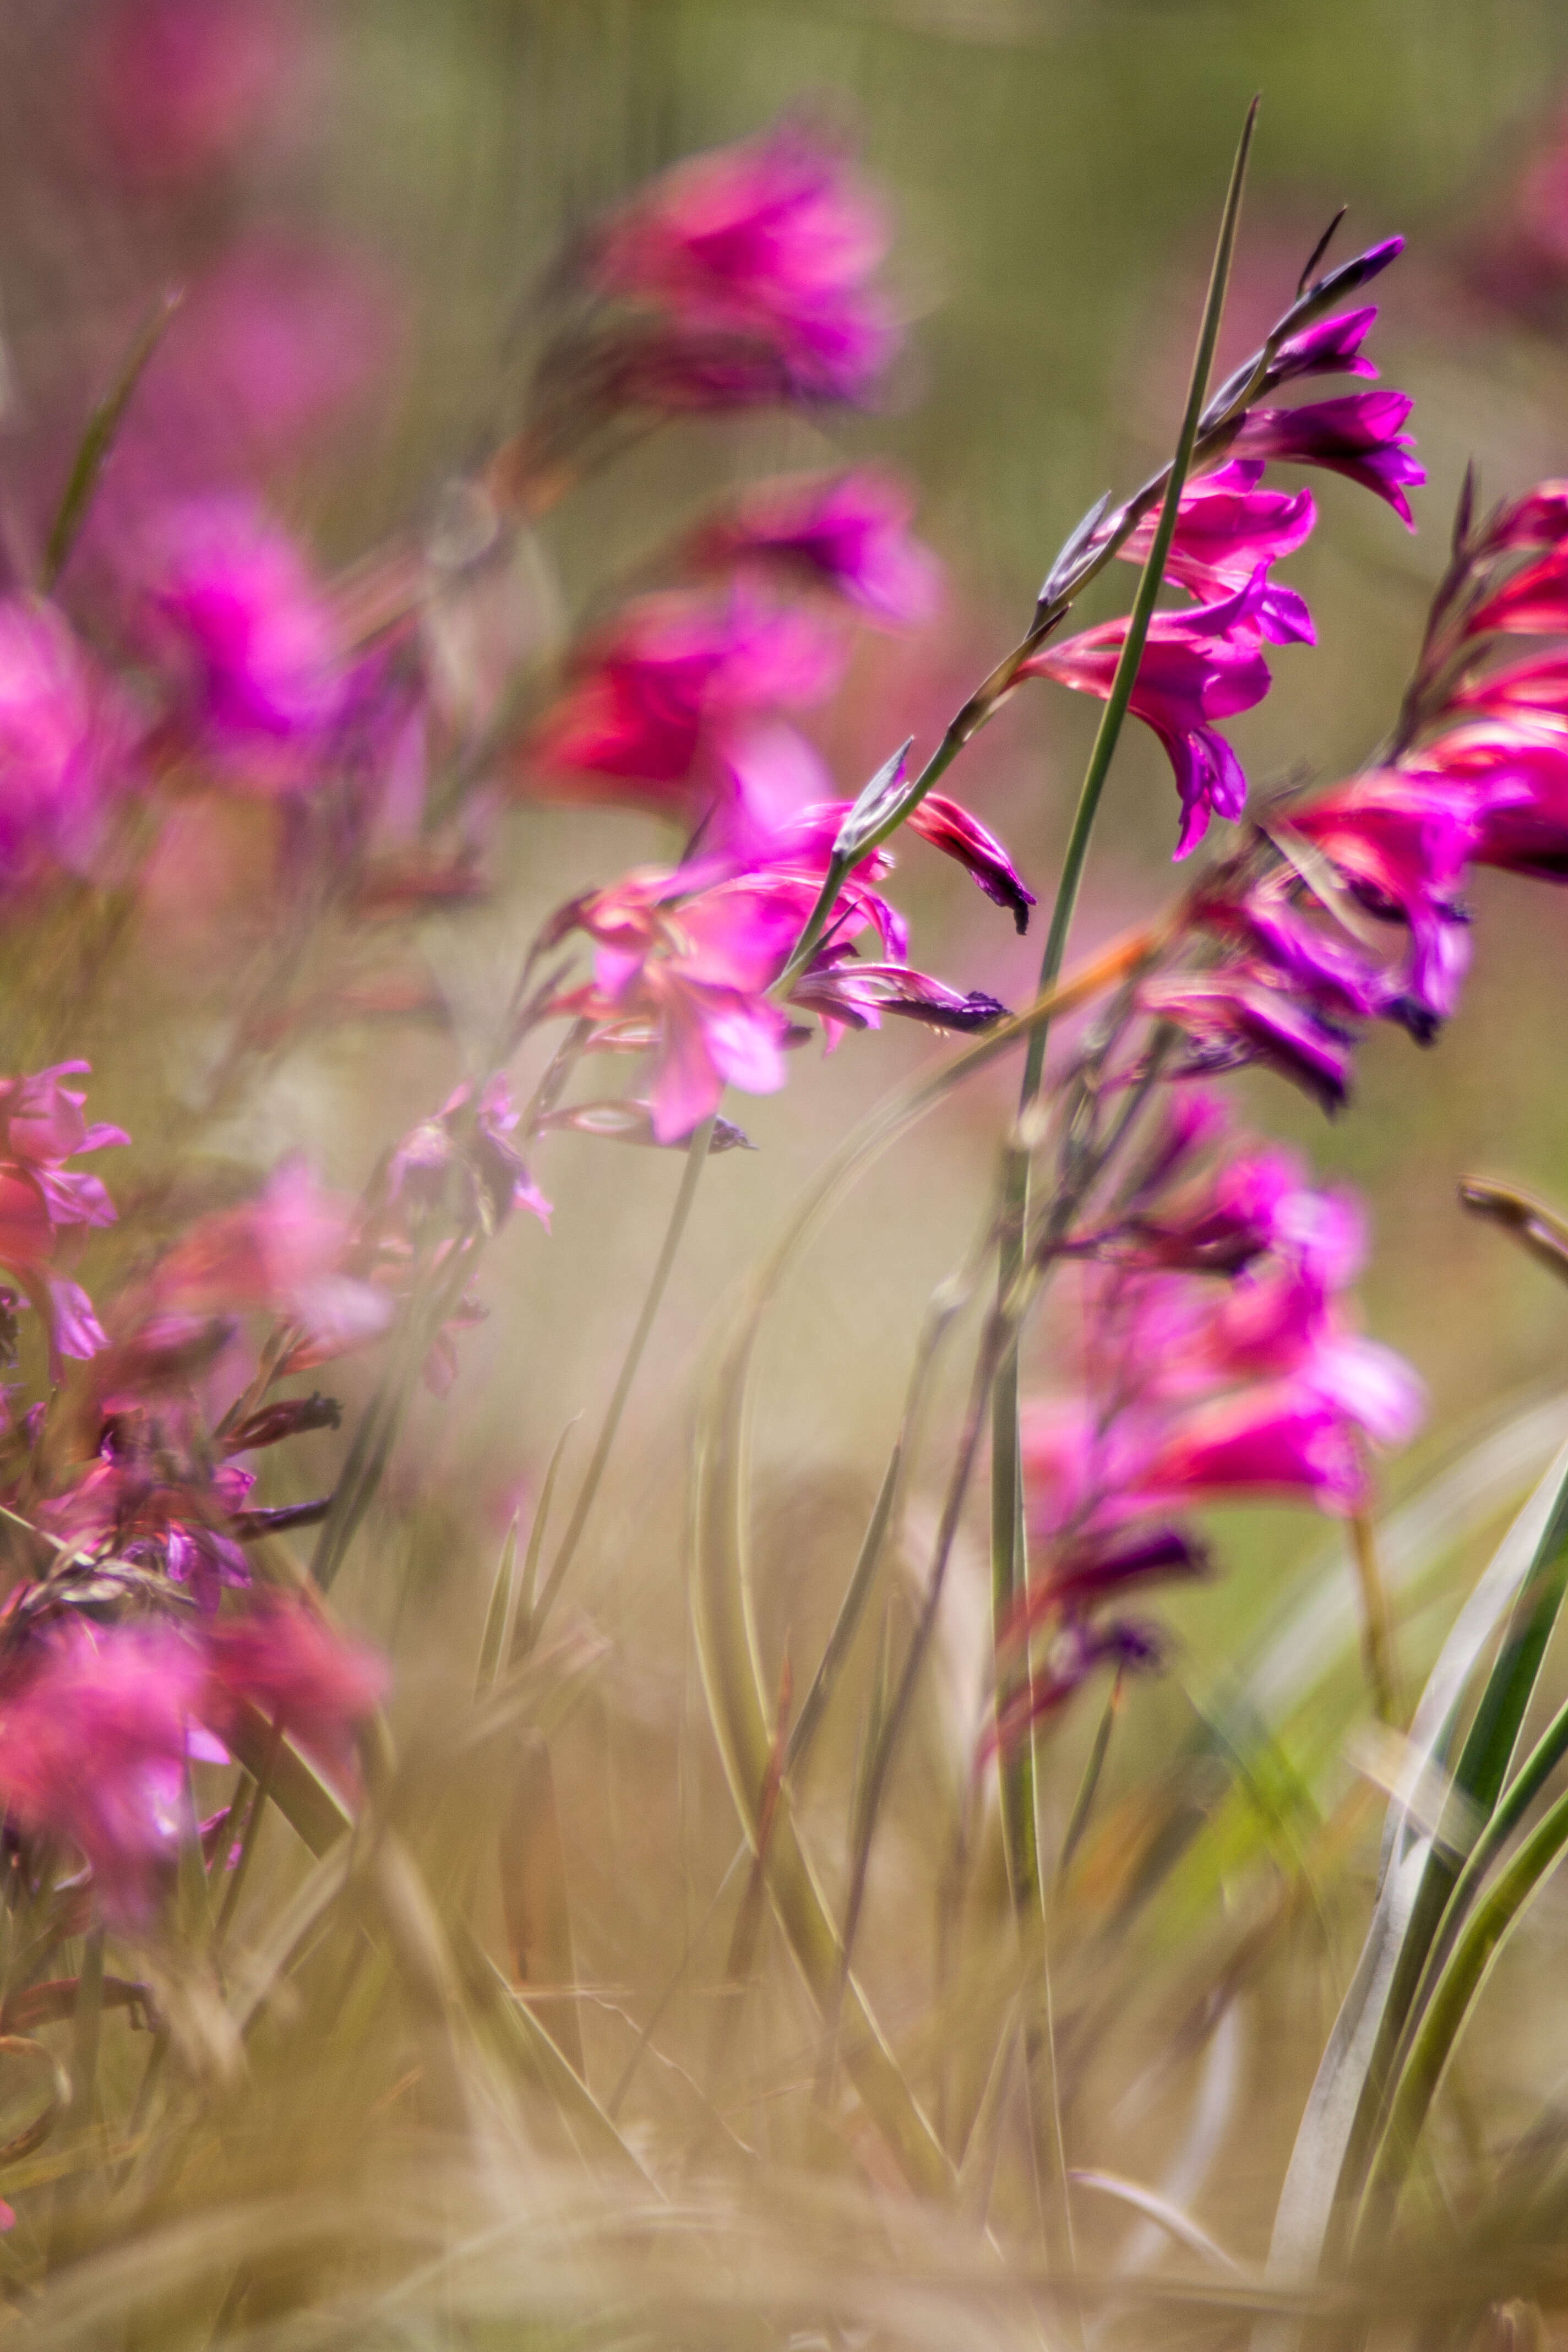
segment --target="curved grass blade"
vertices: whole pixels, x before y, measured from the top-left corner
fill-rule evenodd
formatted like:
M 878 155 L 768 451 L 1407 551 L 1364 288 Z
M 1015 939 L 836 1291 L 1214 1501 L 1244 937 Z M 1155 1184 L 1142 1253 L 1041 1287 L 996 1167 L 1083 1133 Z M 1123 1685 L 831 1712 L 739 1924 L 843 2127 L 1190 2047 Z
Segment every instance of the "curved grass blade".
M 48 536 L 39 578 L 40 592 L 51 594 L 76 543 L 103 467 L 139 383 L 184 298 L 179 289 L 165 291 L 153 306 L 132 341 L 117 378 L 93 411 L 84 431 Z
M 1363 2179 L 1397 2044 L 1458 1865 L 1429 1833 L 1414 1832 L 1407 1808 L 1394 1804 L 1388 1814 L 1377 1903 L 1354 1977 L 1336 2020 L 1300 2129 L 1278 2211 L 1269 2262 L 1270 2280 L 1309 2279 L 1342 2242 Z M 1563 1558 L 1568 1532 L 1568 1451 L 1563 1450 L 1515 1521 L 1459 1613 L 1417 1706 L 1410 1742 L 1424 1762 L 1446 1768 L 1466 1692 L 1484 1651 L 1506 1621 L 1508 1630 L 1452 1778 L 1459 1794 L 1489 1814 L 1496 1801 L 1534 1681 L 1545 1636 L 1563 1595 Z M 1284 2339 L 1270 2330 L 1263 2340 L 1272 2348 Z

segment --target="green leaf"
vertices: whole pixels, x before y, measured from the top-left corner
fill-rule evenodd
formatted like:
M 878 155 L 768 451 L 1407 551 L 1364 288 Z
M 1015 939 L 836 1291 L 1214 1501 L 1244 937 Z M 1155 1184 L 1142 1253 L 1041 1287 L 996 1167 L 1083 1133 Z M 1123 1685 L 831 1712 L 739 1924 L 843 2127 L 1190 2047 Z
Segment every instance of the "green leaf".
M 1395 1802 L 1387 1815 L 1378 1898 L 1357 1969 L 1329 2040 L 1297 2139 L 1276 2220 L 1268 2274 L 1277 2281 L 1303 2279 L 1337 2256 L 1369 2163 L 1397 2047 L 1458 1865 L 1432 1834 L 1415 1830 L 1406 1809 Z M 1491 1811 L 1538 1673 L 1544 1635 L 1563 1597 L 1563 1550 L 1568 1533 L 1568 1448 L 1551 1465 L 1460 1611 L 1415 1710 L 1410 1742 L 1421 1765 L 1446 1769 L 1476 1669 L 1500 1626 L 1508 1628 L 1452 1778 L 1466 1801 Z M 1271 2347 L 1284 2339 L 1270 2330 Z

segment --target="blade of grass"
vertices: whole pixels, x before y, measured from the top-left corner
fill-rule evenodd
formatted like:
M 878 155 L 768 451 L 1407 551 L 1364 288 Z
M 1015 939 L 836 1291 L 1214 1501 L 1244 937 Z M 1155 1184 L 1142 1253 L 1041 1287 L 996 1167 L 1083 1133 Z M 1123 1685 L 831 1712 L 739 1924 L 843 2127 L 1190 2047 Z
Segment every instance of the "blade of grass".
M 1248 109 L 1232 167 L 1179 435 L 1148 558 L 1143 566 L 1111 685 L 1079 797 L 1054 901 L 1040 971 L 1039 992 L 1046 995 L 1060 974 L 1096 818 L 1132 693 L 1179 515 L 1180 501 L 1199 433 L 1225 302 L 1259 100 L 1255 98 Z M 991 1544 L 994 1633 L 1000 1643 L 1028 1572 L 1024 1535 L 1016 1347 L 998 1369 L 992 1405 Z M 1018 1909 L 1038 1905 L 1041 1888 L 1035 1816 L 1033 1743 L 1019 1742 L 1013 1759 L 999 1746 L 998 1770 L 1010 1885 Z M 998 1297 L 1005 1301 L 1018 1277 L 1028 1213 L 1030 1152 L 1015 1141 L 1004 1161 L 998 1251 Z M 1040 1094 L 1049 1031 L 1044 1021 L 1034 1029 L 1026 1049 L 1020 1094 L 1020 1121 L 1031 1110 Z M 998 1675 L 996 1695 L 998 1723 L 1017 1695 L 1014 1679 Z
M 1459 1865 L 1430 1835 L 1414 1834 L 1405 1809 L 1393 1804 L 1388 1814 L 1377 1903 L 1357 1969 L 1330 2037 L 1297 2138 L 1276 2219 L 1269 2264 L 1272 2282 L 1307 2280 L 1338 2255 L 1363 2182 L 1395 2051 Z M 1509 1626 L 1452 1777 L 1459 1794 L 1487 1815 L 1494 1810 L 1563 1589 L 1562 1558 L 1568 1531 L 1568 1449 L 1563 1449 L 1539 1484 L 1462 1609 L 1423 1692 L 1411 1729 L 1411 1748 L 1431 1764 L 1445 1768 L 1476 1665 L 1501 1625 Z M 1271 2352 L 1290 2340 L 1290 2331 L 1268 2326 L 1258 2340 Z
M 90 415 L 49 532 L 40 572 L 39 589 L 46 595 L 52 593 L 79 533 L 102 470 L 142 375 L 184 299 L 179 289 L 170 289 L 156 299 L 132 340 L 114 382 Z

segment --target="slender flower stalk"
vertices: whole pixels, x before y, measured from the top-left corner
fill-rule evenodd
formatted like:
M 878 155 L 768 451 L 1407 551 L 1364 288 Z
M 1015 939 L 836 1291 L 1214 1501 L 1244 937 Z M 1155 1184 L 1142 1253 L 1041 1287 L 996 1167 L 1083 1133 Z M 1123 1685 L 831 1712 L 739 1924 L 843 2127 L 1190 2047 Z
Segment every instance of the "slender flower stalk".
M 1134 685 L 1178 518 L 1181 495 L 1197 441 L 1223 310 L 1258 107 L 1257 99 L 1248 110 L 1227 191 L 1182 425 L 1156 527 L 1077 805 L 1054 900 L 1041 963 L 1039 993 L 1047 993 L 1059 976 L 1096 816 Z M 993 1620 L 999 1643 L 1026 1577 L 1019 1447 L 1017 1359 L 1015 1342 L 997 1366 L 992 1400 L 991 1546 Z M 1022 1913 L 1041 1898 L 1042 1884 L 1037 1854 L 1032 1766 L 1019 1753 L 1002 1767 L 1003 1813 L 1014 1904 Z M 1029 1203 L 1029 1151 L 1015 1143 L 1005 1155 L 998 1237 L 998 1297 L 1005 1302 L 1018 1279 Z M 1020 1092 L 1020 1121 L 1033 1109 L 1042 1083 L 1049 1032 L 1043 1023 L 1028 1039 Z M 998 1678 L 998 1718 L 1009 1706 L 1010 1695 Z

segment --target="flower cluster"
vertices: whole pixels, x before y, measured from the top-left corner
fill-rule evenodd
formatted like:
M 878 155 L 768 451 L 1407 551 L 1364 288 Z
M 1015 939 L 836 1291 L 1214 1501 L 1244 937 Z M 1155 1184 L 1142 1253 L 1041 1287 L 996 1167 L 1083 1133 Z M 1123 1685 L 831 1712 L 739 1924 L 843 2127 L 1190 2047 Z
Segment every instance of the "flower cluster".
M 1162 1579 L 1201 1572 L 1207 1550 L 1184 1515 L 1222 1502 L 1297 1498 L 1341 1516 L 1365 1507 L 1370 1493 L 1366 1444 L 1401 1444 L 1420 1420 L 1420 1388 L 1400 1358 L 1355 1331 L 1342 1301 L 1364 1257 L 1364 1221 L 1350 1195 L 1312 1187 L 1295 1154 L 1234 1137 L 1216 1103 L 1184 1091 L 1171 1098 L 1146 1157 L 1104 1219 L 1063 1245 L 1079 1265 L 1079 1384 L 1026 1407 L 1022 1427 L 1032 1573 L 1015 1633 L 1037 1643 L 1038 1657 L 1001 1730 L 1005 1738 L 1060 1705 L 1097 1662 L 1149 1664 L 1163 1654 L 1155 1631 L 1115 1613 L 1128 1596 Z
M 1286 408 L 1258 404 L 1258 394 L 1309 375 L 1377 373 L 1361 349 L 1378 312 L 1368 306 L 1323 318 L 1292 334 L 1289 312 L 1252 367 L 1219 392 L 1205 415 L 1200 463 L 1183 488 L 1165 577 L 1194 598 L 1194 606 L 1154 615 L 1130 708 L 1157 735 L 1172 763 L 1182 809 L 1176 858 L 1194 850 L 1215 815 L 1235 821 L 1246 809 L 1247 780 L 1233 748 L 1212 722 L 1255 708 L 1272 684 L 1261 645 L 1315 642 L 1311 615 L 1300 593 L 1270 579 L 1271 566 L 1299 551 L 1313 529 L 1317 511 L 1310 492 L 1288 495 L 1260 487 L 1267 462 L 1334 470 L 1384 499 L 1414 529 L 1406 489 L 1426 480 L 1404 428 L 1412 403 L 1393 390 L 1359 392 Z M 1060 643 L 1047 641 L 1020 664 L 1017 677 L 1047 677 L 1076 690 L 1107 698 L 1127 633 L 1126 620 L 1112 620 Z M 1095 521 L 1080 554 L 1110 553 L 1142 562 L 1154 542 L 1158 505 Z M 1296 310 L 1358 289 L 1398 256 L 1403 241 L 1394 238 L 1363 255 L 1304 294 Z
M 630 415 L 747 409 L 785 403 L 865 402 L 891 358 L 899 338 L 889 306 L 871 282 L 889 242 L 882 208 L 851 176 L 840 153 L 802 122 L 785 122 L 762 137 L 683 162 L 592 229 L 558 289 L 564 316 L 536 369 L 522 444 L 533 488 L 579 459 L 585 445 Z
M 1348 1093 L 1357 1033 L 1369 1020 L 1394 1020 L 1426 1043 L 1455 1009 L 1469 957 L 1469 924 L 1462 896 L 1466 872 L 1477 864 L 1553 880 L 1568 871 L 1568 658 L 1550 641 L 1520 657 L 1507 652 L 1511 639 L 1568 637 L 1568 488 L 1549 481 L 1461 532 L 1393 745 L 1379 765 L 1323 793 L 1279 802 L 1242 852 L 1199 882 L 1189 908 L 1198 936 L 1220 943 L 1217 958 L 1199 970 L 1161 971 L 1143 985 L 1142 1007 L 1183 1034 L 1184 1070 L 1209 1072 L 1254 1061 L 1276 1068 L 1333 1109 Z

